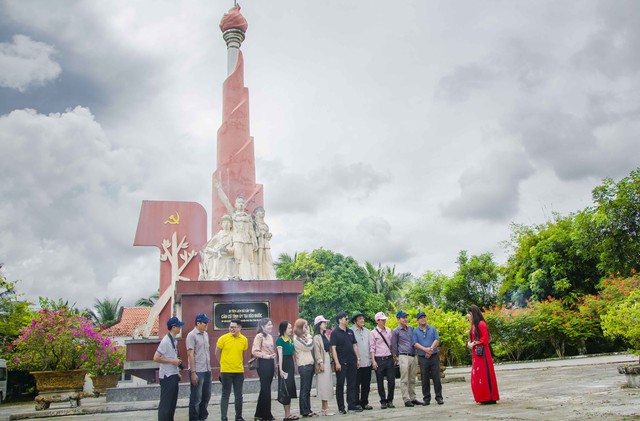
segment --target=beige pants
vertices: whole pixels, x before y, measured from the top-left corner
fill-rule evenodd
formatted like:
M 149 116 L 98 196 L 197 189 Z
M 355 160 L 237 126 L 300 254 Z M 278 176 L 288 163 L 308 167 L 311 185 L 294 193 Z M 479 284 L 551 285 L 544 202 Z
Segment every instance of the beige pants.
M 405 355 L 399 355 L 400 375 L 401 373 L 400 381 L 402 400 L 405 402 L 416 400 L 415 386 L 418 369 L 418 363 L 416 357 L 413 357 Z

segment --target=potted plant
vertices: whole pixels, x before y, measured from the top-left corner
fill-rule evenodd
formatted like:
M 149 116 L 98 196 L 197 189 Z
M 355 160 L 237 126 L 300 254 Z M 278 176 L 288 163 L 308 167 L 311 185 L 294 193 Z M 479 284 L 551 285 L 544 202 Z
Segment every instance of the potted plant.
M 61 307 L 56 309 L 43 308 L 35 315 L 30 324 L 22 329 L 19 337 L 12 343 L 10 363 L 13 369 L 30 371 L 36 379 L 36 387 L 39 393 L 36 397 L 36 410 L 47 409 L 51 402 L 68 401 L 79 406 L 86 372 L 85 367 L 88 357 L 87 350 L 95 341 L 97 333 L 95 328 L 89 320 L 68 307 Z
M 626 339 L 631 347 L 630 352 L 636 355 L 640 355 L 640 290 L 635 290 L 622 300 L 610 308 L 602 317 L 602 328 L 605 336 L 613 337 L 617 336 Z M 623 365 L 618 367 L 618 372 L 626 376 L 628 387 L 640 388 L 640 360 L 638 364 L 628 365 Z
M 116 386 L 124 368 L 125 352 L 125 348 L 117 345 L 117 343 L 107 336 L 100 335 L 93 343 L 87 351 L 89 355 L 86 361 L 85 367 L 91 375 L 93 385 L 94 395 L 97 397 L 105 393 L 107 388 L 117 387 Z

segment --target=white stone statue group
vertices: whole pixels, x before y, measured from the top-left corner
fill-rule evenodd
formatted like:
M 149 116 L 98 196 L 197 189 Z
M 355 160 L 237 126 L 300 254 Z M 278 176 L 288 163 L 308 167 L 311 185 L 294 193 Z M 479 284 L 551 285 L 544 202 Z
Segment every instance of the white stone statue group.
M 270 248 L 270 240 L 272 236 L 267 225 L 264 220 L 265 214 L 264 208 L 260 207 L 255 208 L 252 215 L 246 212 L 246 203 L 244 197 L 238 197 L 235 202 L 235 210 L 231 205 L 218 180 L 216 180 L 215 185 L 221 200 L 225 205 L 229 213 L 221 217 L 220 222 L 221 230 L 213 236 L 201 251 L 202 262 L 200 266 L 199 280 L 276 280 Z

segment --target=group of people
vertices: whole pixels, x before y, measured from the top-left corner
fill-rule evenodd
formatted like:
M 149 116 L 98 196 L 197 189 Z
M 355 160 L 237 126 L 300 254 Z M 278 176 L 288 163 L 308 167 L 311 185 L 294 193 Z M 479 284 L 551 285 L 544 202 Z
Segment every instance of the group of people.
M 416 314 L 419 327 L 408 326 L 408 314 L 402 309 L 395 314 L 399 325 L 393 330 L 386 327 L 387 317 L 382 311 L 375 314 L 376 327 L 370 331 L 365 325 L 365 314 L 356 311 L 350 317 L 343 311 L 334 316 L 338 326 L 329 334 L 327 327 L 328 320 L 321 315 L 316 317 L 312 326 L 305 319 L 298 319 L 292 324 L 286 320 L 279 322 L 277 340 L 273 337 L 274 323 L 268 318 L 260 320 L 251 349 L 251 355 L 255 360 L 260 383 L 260 390 L 254 416 L 255 421 L 275 421 L 272 411 L 271 390 L 273 379 L 277 376 L 278 388 L 277 399 L 284 407 L 284 420 L 299 420 L 291 411 L 292 400 L 298 398 L 301 417 L 335 416 L 329 407 L 329 402 L 333 395 L 333 374 L 336 378 L 335 396 L 339 413 L 360 412 L 373 409 L 369 401 L 372 372 L 375 372 L 381 409 L 394 408 L 395 383 L 398 376 L 403 404 L 407 407 L 430 405 L 432 399 L 431 386 L 433 382 L 433 398 L 437 404 L 444 404 L 440 378 L 439 337 L 436 327 L 428 324 L 427 315 L 421 311 Z M 203 312 L 195 318 L 195 327 L 187 336 L 186 342 L 191 389 L 189 411 L 189 420 L 205 420 L 208 415 L 207 408 L 211 393 L 211 366 L 207 328 L 209 319 Z M 248 340 L 241 332 L 241 320 L 233 319 L 230 324 L 229 332 L 218 339 L 215 349 L 215 357 L 220 361 L 220 380 L 222 385 L 221 408 L 221 420 L 226 421 L 231 388 L 235 389 L 235 421 L 244 421 L 242 414 L 243 402 L 242 392 L 244 377 L 243 356 L 248 347 Z M 482 404 L 494 404 L 500 400 L 490 347 L 490 336 L 480 308 L 472 304 L 467 311 L 467 317 L 470 323 L 468 346 L 472 353 L 471 386 L 475 401 Z M 169 333 L 162 340 L 153 359 L 160 364 L 161 397 L 158 412 L 159 420 L 173 420 L 178 393 L 179 371 L 182 366 L 175 338 L 184 324 L 175 316 L 166 323 Z M 311 388 L 314 374 L 317 376 L 317 395 L 322 403 L 318 414 L 311 409 Z M 422 400 L 418 400 L 416 393 L 416 378 L 420 369 Z M 299 397 L 294 378 L 296 367 L 300 380 Z

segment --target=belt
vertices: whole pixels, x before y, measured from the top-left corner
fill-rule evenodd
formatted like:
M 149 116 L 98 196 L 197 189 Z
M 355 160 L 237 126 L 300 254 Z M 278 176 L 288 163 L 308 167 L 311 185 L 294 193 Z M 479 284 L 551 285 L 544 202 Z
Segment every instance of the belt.
M 426 355 L 419 355 L 419 358 L 427 358 Z M 434 356 L 436 356 L 439 354 L 437 353 L 432 353 L 431 357 L 428 358 L 430 358 Z
M 414 357 L 415 355 L 416 354 L 406 353 L 399 353 L 399 355 L 408 356 Z
M 384 360 L 392 358 L 392 356 L 390 355 L 388 356 L 384 356 L 380 357 L 378 356 L 374 357 L 377 359 L 381 359 Z

